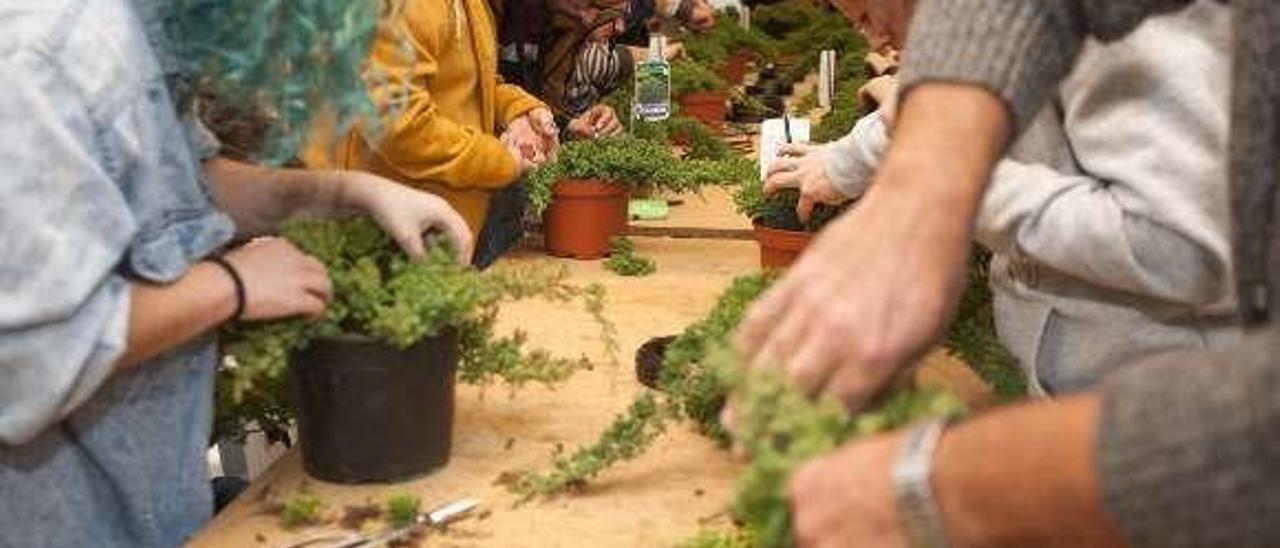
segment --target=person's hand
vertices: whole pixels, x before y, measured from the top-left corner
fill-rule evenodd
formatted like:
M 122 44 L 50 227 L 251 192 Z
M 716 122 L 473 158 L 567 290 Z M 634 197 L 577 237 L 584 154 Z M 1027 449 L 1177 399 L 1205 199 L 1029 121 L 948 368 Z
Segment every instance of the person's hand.
M 539 140 L 540 149 L 547 159 L 554 160 L 557 156 L 559 145 L 559 131 L 553 115 L 547 108 L 535 108 L 525 115 Z
M 705 0 L 684 0 L 686 1 L 695 2 L 687 17 L 682 23 L 688 29 L 698 32 L 704 32 L 709 30 L 715 26 L 715 12 L 710 3 Z
M 423 236 L 435 231 L 446 237 L 457 251 L 459 264 L 469 264 L 473 251 L 472 235 L 465 221 L 449 203 L 435 195 L 407 187 L 372 174 L 361 172 L 349 172 L 347 185 L 357 207 L 371 216 L 392 238 L 405 253 L 415 260 L 422 259 L 425 255 Z
M 831 181 L 822 158 L 820 147 L 806 144 L 786 144 L 779 151 L 779 157 L 771 164 L 764 186 L 765 195 L 770 196 L 782 189 L 793 188 L 798 190 L 800 195 L 796 210 L 798 216 L 801 221 L 807 223 L 814 209 L 817 204 L 839 205 L 854 197 L 844 196 Z
M 789 487 L 795 544 L 800 548 L 834 548 L 852 546 L 882 548 L 897 548 L 905 545 L 897 513 L 891 475 L 892 466 L 904 435 L 896 433 L 847 444 L 831 454 L 816 458 L 796 470 L 791 477 Z
M 591 139 L 616 136 L 622 133 L 623 127 L 615 112 L 610 106 L 603 104 L 597 104 L 583 114 L 572 120 L 568 125 L 569 132 L 578 137 Z
M 954 84 L 926 84 L 911 93 L 886 161 L 858 206 L 827 225 L 785 275 L 750 309 L 735 340 L 747 364 L 756 367 L 771 363 L 784 369 L 794 382 L 811 393 L 827 392 L 856 410 L 903 367 L 926 354 L 951 318 L 963 287 L 973 221 L 987 181 L 1009 133 L 1009 118 L 1000 99 L 987 91 Z
M 896 115 L 899 86 L 899 81 L 896 75 L 884 75 L 872 79 L 860 88 L 856 94 L 863 105 L 877 106 L 882 119 L 887 127 L 892 127 Z
M 670 42 L 663 51 L 664 57 L 669 62 L 682 56 L 685 51 L 685 47 L 683 43 L 677 42 Z
M 259 238 L 227 253 L 223 258 L 234 267 L 244 284 L 245 306 L 242 315 L 243 320 L 267 320 L 298 316 L 319 317 L 323 315 L 332 296 L 332 286 L 325 266 L 318 260 L 304 253 L 290 242 L 280 238 Z
M 519 168 L 519 174 L 531 167 L 539 165 L 546 161 L 547 156 L 541 135 L 533 129 L 533 125 L 528 115 L 522 115 L 509 123 L 505 132 L 500 136 L 500 140 L 515 160 Z

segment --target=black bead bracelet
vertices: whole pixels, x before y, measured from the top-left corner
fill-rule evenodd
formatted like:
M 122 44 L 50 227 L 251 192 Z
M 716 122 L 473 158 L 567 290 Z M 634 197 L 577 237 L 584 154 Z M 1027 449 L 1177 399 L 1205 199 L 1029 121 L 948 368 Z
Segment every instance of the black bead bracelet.
M 241 320 L 246 306 L 246 293 L 245 286 L 241 277 L 235 267 L 229 263 L 226 259 L 220 256 L 211 256 L 206 259 L 212 263 L 222 268 L 229 276 L 232 279 L 236 295 L 236 307 L 234 312 L 230 319 L 233 321 L 237 321 Z

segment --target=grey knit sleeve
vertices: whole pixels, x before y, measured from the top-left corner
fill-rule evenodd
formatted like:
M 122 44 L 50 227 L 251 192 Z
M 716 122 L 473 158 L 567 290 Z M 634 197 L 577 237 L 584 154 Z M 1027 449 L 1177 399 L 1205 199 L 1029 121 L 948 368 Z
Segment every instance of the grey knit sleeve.
M 1248 341 L 1242 349 L 1215 357 L 1185 355 L 1165 358 L 1122 370 L 1105 381 L 1103 409 L 1096 451 L 1106 507 L 1136 547 L 1280 546 L 1280 424 L 1280 336 L 1274 333 Z
M 1186 6 L 1192 0 L 920 0 L 917 5 L 904 55 L 901 92 L 904 96 L 922 82 L 941 81 L 975 85 L 990 90 L 1004 100 L 1013 115 L 1019 130 L 1026 127 L 1046 101 L 1052 90 L 1070 71 L 1086 37 L 1092 36 L 1105 40 L 1120 38 L 1132 30 L 1146 17 Z

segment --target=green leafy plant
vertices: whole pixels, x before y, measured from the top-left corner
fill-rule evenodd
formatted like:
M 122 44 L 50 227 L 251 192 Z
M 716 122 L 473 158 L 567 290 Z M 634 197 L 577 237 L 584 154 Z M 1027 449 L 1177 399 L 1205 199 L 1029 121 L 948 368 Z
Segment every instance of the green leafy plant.
M 386 502 L 386 519 L 391 526 L 398 528 L 407 526 L 412 524 L 417 520 L 421 510 L 421 501 L 419 497 L 411 494 L 401 494 L 390 497 Z
M 770 195 L 765 194 L 763 182 L 759 177 L 758 172 L 754 172 L 743 178 L 733 198 L 738 211 L 754 222 L 770 228 L 801 232 L 816 232 L 847 209 L 849 204 L 838 206 L 820 204 L 815 207 L 808 222 L 802 222 L 796 212 L 799 196 L 798 190 L 785 189 Z
M 744 29 L 737 24 L 737 16 L 722 13 L 711 30 L 704 33 L 685 33 L 681 38 L 688 58 L 706 67 L 721 67 L 731 54 L 743 50 L 752 52 L 757 59 L 770 59 L 778 55 L 778 45 L 776 41 L 756 28 Z
M 849 440 L 902 427 L 922 418 L 954 416 L 965 413 L 964 403 L 950 393 L 936 388 L 907 387 L 887 396 L 871 411 L 852 416 L 839 403 L 830 399 L 815 401 L 791 383 L 776 369 L 753 370 L 740 366 L 732 351 L 720 350 L 711 358 L 734 393 L 737 409 L 734 437 L 753 459 L 740 478 L 731 510 L 757 548 L 780 548 L 792 546 L 788 485 L 791 473 L 802 464 L 817 456 L 830 452 Z
M 284 502 L 280 508 L 280 523 L 286 528 L 294 528 L 318 523 L 323 503 L 318 497 L 308 493 L 300 493 Z
M 458 334 L 460 347 L 459 380 L 480 385 L 501 380 L 515 387 L 531 382 L 554 384 L 591 364 L 585 357 L 570 359 L 556 357 L 542 350 L 526 350 L 526 335 L 521 331 L 501 337 L 494 331 L 501 303 L 536 298 L 559 302 L 581 301 L 586 311 L 601 327 L 601 339 L 612 356 L 617 350 L 614 327 L 603 316 L 603 289 L 599 286 L 578 287 L 567 283 L 567 271 L 532 267 L 500 269 L 483 274 L 457 264 L 451 251 L 437 241 L 430 245 L 426 261 L 411 262 L 376 224 L 366 218 L 343 221 L 299 221 L 284 226 L 283 235 L 305 252 L 319 259 L 327 267 L 336 295 L 322 318 L 245 323 L 223 330 L 223 351 L 234 358 L 235 366 L 221 369 L 217 376 L 215 429 L 220 437 L 243 437 L 253 423 L 269 433 L 285 431 L 294 414 L 285 392 L 288 358 L 315 338 L 351 335 L 369 337 L 403 348 L 450 328 Z
M 718 300 L 706 318 L 691 325 L 670 343 L 664 356 L 659 378 L 661 402 L 650 391 L 640 394 L 626 412 L 619 415 L 595 442 L 583 446 L 568 454 L 559 449 L 554 455 L 548 472 L 516 472 L 509 486 L 525 500 L 540 496 L 545 497 L 584 487 L 587 482 L 618 462 L 639 456 L 663 433 L 672 421 L 690 419 L 703 434 L 727 446 L 728 437 L 718 421 L 718 413 L 724 402 L 727 390 L 716 371 L 706 365 L 706 357 L 711 349 L 723 344 L 742 319 L 747 308 L 774 280 L 774 274 L 761 273 L 737 278 Z
M 723 79 L 713 72 L 697 62 L 686 60 L 677 60 L 671 64 L 671 79 L 672 93 L 675 97 L 692 93 L 708 91 L 726 90 L 729 86 Z
M 656 263 L 652 259 L 636 255 L 634 242 L 628 238 L 620 236 L 615 236 L 610 243 L 611 250 L 609 259 L 604 263 L 607 269 L 622 276 L 636 277 L 647 276 L 657 271 Z
M 540 214 L 550 204 L 553 186 L 563 179 L 597 179 L 626 185 L 634 189 L 665 190 L 675 193 L 696 191 L 706 186 L 730 184 L 735 182 L 724 178 L 728 174 L 736 174 L 741 168 L 738 162 L 720 163 L 714 160 L 682 162 L 664 142 L 629 136 L 586 141 L 572 141 L 562 146 L 556 160 L 540 166 L 527 175 L 525 181 L 533 211 Z

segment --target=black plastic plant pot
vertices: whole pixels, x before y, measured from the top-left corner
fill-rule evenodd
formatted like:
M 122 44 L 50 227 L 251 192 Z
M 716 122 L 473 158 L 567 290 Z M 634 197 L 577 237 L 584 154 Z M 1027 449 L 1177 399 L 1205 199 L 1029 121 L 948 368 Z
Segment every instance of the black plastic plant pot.
M 459 356 L 457 334 L 451 331 L 423 340 L 404 350 L 379 341 L 355 337 L 318 339 L 293 357 L 291 368 L 294 400 L 298 410 L 299 437 L 306 473 L 318 479 L 343 484 L 395 482 L 424 475 L 446 465 L 450 455 L 454 409 L 455 374 Z

